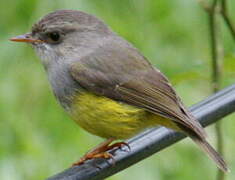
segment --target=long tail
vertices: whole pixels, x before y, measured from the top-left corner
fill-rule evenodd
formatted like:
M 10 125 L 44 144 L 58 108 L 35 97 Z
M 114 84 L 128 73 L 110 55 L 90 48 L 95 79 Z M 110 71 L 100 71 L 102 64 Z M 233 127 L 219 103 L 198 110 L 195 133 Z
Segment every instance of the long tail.
M 216 152 L 216 150 L 204 139 L 199 138 L 201 137 L 194 136 L 190 136 L 193 141 L 210 157 L 217 165 L 219 169 L 220 168 L 223 172 L 229 172 L 229 169 L 226 163 L 223 159 L 220 154 Z

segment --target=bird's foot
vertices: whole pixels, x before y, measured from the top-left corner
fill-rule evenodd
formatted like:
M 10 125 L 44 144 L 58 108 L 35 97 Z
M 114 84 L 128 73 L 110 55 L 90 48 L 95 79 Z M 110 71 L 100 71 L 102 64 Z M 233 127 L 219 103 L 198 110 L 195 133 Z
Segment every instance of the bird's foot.
M 128 143 L 124 142 L 118 142 L 116 143 L 115 143 L 111 145 L 108 146 L 108 150 L 115 149 L 115 148 L 120 149 L 122 149 L 122 147 L 127 147 L 129 152 L 131 149 Z
M 118 142 L 111 145 L 110 145 L 113 140 L 114 139 L 108 139 L 108 140 L 104 142 L 99 145 L 94 149 L 85 154 L 81 159 L 73 164 L 73 166 L 75 166 L 83 164 L 85 161 L 98 158 L 111 159 L 112 159 L 112 165 L 116 164 L 112 154 L 106 151 L 108 151 L 114 149 L 118 149 L 123 147 L 126 146 L 129 150 L 130 152 L 130 147 L 127 143 L 123 142 Z
M 80 159 L 80 160 L 74 163 L 73 162 L 73 166 L 77 166 L 82 164 L 86 161 L 92 159 L 101 158 L 108 159 L 112 159 L 112 164 L 116 163 L 115 162 L 113 156 L 113 155 L 108 152 L 102 152 L 96 153 L 90 152 L 86 154 Z

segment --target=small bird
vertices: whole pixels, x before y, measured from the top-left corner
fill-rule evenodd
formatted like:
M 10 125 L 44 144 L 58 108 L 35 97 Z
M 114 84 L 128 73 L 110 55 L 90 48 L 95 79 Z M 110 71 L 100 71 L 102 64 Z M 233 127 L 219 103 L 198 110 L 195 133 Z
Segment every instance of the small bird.
M 30 43 L 36 51 L 47 73 L 49 81 L 56 98 L 65 110 L 77 124 L 89 132 L 106 139 L 105 141 L 84 155 L 75 165 L 83 164 L 86 160 L 96 158 L 113 158 L 108 150 L 128 145 L 124 142 L 120 142 L 112 144 L 114 140 L 124 140 L 133 136 L 147 128 L 159 126 L 163 126 L 183 133 L 190 137 L 217 165 L 224 172 L 228 171 L 228 167 L 222 158 L 206 140 L 206 134 L 203 128 L 200 124 L 186 108 L 166 77 L 156 68 L 152 66 L 144 56 L 131 44 L 115 33 L 102 21 L 92 15 L 80 11 L 72 10 L 58 10 L 45 16 L 32 26 L 32 32 L 9 39 L 13 41 Z

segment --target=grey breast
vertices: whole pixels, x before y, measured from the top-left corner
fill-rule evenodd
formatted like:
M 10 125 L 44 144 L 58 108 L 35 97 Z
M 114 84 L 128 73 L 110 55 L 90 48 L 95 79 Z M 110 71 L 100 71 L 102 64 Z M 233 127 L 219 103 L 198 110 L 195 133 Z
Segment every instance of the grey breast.
M 72 99 L 71 99 L 75 93 L 83 89 L 82 88 L 75 80 L 74 80 L 69 72 L 69 68 L 68 65 L 64 64 L 58 64 L 54 66 L 47 70 L 48 72 L 48 77 L 53 90 L 53 92 L 57 99 L 66 111 L 70 106 Z

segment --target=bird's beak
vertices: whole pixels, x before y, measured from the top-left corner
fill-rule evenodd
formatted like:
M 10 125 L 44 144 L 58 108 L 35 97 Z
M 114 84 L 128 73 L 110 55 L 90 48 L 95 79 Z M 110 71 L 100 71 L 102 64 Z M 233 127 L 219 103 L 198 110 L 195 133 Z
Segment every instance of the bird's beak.
M 31 33 L 28 33 L 14 37 L 9 40 L 17 42 L 23 42 L 32 43 L 37 42 L 41 43 L 45 41 L 41 41 L 43 40 L 33 38 Z

